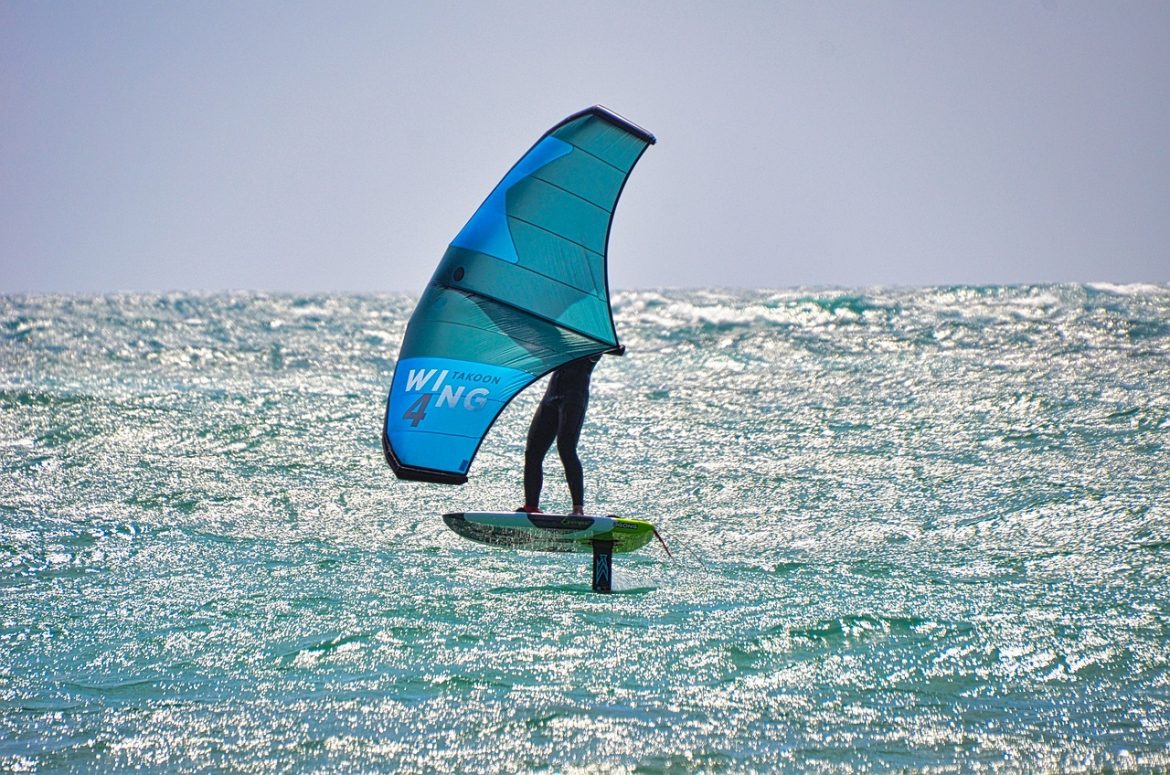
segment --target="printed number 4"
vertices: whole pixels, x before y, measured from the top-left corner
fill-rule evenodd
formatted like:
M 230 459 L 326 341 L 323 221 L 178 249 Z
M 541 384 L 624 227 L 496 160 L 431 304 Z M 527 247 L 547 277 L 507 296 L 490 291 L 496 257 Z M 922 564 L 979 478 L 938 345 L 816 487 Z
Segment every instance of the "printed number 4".
M 412 427 L 416 427 L 426 416 L 425 411 L 432 396 L 429 392 L 420 396 L 408 409 L 403 415 L 403 419 L 410 420 Z

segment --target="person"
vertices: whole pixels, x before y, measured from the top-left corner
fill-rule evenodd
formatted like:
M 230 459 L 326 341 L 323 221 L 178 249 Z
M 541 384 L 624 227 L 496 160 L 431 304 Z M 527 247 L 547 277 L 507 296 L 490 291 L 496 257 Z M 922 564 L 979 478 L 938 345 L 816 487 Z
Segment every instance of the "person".
M 555 438 L 559 456 L 562 462 L 572 501 L 572 515 L 584 515 L 584 488 L 582 464 L 577 454 L 577 447 L 588 404 L 591 374 L 601 355 L 596 355 L 569 362 L 554 371 L 529 428 L 525 452 L 524 481 L 525 505 L 516 510 L 529 513 L 540 513 L 539 503 L 543 484 L 543 461 Z

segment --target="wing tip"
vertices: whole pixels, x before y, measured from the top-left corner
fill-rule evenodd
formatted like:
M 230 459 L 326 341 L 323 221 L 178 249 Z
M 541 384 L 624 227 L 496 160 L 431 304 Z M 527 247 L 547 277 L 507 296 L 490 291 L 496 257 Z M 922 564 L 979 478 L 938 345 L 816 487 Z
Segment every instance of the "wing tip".
M 397 478 L 408 481 L 415 481 L 432 483 L 461 485 L 466 483 L 468 479 L 466 475 L 430 469 L 418 468 L 406 465 L 399 461 L 390 444 L 385 430 L 382 432 L 382 449 L 386 460 L 392 469 Z
M 657 141 L 654 134 L 643 128 L 603 105 L 597 104 L 584 109 L 573 114 L 562 121 L 549 132 L 553 131 L 573 121 L 586 116 L 594 116 L 613 124 L 639 138 L 650 145 L 654 145 Z

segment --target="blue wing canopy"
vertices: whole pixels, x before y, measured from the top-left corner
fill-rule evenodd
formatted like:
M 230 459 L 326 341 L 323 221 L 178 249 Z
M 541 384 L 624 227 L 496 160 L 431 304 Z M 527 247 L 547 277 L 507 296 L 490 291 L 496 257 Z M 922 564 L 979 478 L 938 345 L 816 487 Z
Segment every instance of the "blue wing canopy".
M 607 274 L 607 244 L 614 211 L 627 177 L 655 136 L 602 107 L 594 106 L 567 118 L 545 134 L 508 172 L 447 248 L 409 323 L 392 380 L 382 437 L 384 454 L 398 478 L 459 484 L 465 482 L 469 466 L 496 417 L 515 395 L 545 374 L 571 361 L 619 347 L 610 307 Z

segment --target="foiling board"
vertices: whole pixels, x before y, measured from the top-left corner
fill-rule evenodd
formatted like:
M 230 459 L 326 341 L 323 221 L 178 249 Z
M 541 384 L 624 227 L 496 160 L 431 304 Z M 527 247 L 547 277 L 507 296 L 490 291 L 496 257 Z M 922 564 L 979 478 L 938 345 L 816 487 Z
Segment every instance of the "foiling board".
M 628 553 L 645 546 L 654 536 L 654 526 L 646 521 L 621 517 L 512 512 L 464 512 L 443 514 L 443 519 L 449 528 L 467 539 L 491 546 L 534 551 L 592 553 L 594 541 L 613 541 L 613 553 Z

